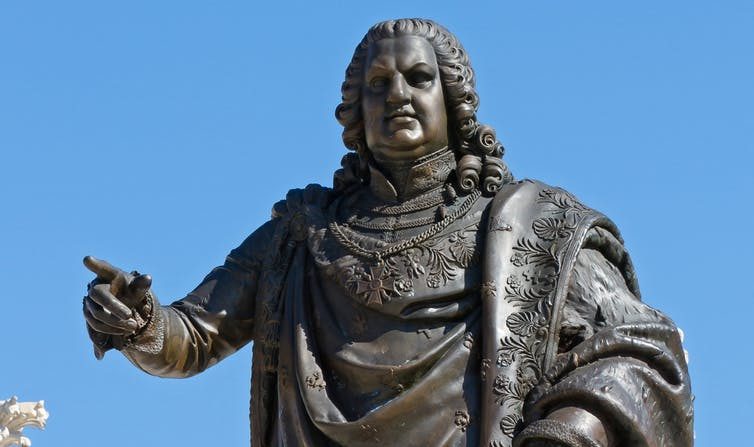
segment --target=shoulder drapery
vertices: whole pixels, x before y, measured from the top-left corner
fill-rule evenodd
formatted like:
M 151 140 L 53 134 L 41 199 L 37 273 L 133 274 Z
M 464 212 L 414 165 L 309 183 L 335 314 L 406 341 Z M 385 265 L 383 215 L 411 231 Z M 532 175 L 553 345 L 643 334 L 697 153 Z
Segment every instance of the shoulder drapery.
M 685 361 L 677 330 L 669 319 L 640 303 L 638 285 L 630 262 L 615 225 L 604 216 L 586 207 L 565 191 L 535 182 L 525 181 L 503 188 L 491 207 L 484 266 L 483 305 L 482 414 L 482 446 L 528 446 L 549 440 L 566 446 L 597 445 L 586 443 L 590 436 L 551 416 L 559 408 L 576 407 L 596 416 L 609 434 L 610 446 L 692 446 L 691 395 Z M 567 352 L 562 353 L 561 333 L 568 322 L 563 315 L 585 303 L 568 303 L 569 296 L 593 304 L 599 311 L 590 335 Z M 590 258 L 583 250 L 592 250 L 619 272 L 620 284 L 599 284 L 600 278 L 587 278 L 586 283 L 595 287 L 585 287 L 583 275 L 589 273 L 589 266 L 577 267 L 578 261 Z M 611 293 L 606 287 L 623 288 L 612 293 L 625 295 L 611 303 L 602 303 Z

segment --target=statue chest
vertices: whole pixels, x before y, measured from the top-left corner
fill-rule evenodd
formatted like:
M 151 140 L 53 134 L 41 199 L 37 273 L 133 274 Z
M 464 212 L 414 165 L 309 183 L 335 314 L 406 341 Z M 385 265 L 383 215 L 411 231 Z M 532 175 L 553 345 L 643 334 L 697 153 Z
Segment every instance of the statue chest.
M 349 224 L 338 225 L 331 222 L 316 232 L 310 247 L 318 271 L 327 287 L 328 293 L 345 297 L 357 306 L 369 311 L 405 320 L 426 318 L 431 312 L 437 318 L 454 318 L 453 315 L 464 311 L 462 302 L 473 292 L 478 290 L 481 279 L 480 257 L 483 241 L 480 222 L 483 214 L 484 201 L 469 203 L 468 210 L 433 234 L 425 235 L 441 225 L 433 210 L 402 216 L 388 216 L 372 218 L 354 215 L 348 220 Z

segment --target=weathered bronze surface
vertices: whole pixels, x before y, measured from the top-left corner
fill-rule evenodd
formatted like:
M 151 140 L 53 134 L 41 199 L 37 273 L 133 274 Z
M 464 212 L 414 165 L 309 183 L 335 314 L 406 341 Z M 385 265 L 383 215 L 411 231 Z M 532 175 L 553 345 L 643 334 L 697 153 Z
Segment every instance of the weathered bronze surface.
M 641 302 L 633 267 L 614 223 L 564 190 L 531 180 L 515 181 L 502 160 L 503 149 L 491 127 L 478 123 L 474 75 L 465 51 L 453 34 L 427 19 L 386 21 L 373 26 L 356 49 L 342 88 L 343 100 L 336 112 L 348 149 L 331 189 L 314 184 L 294 191 L 273 207 L 272 218 L 235 249 L 190 294 L 168 306 L 160 306 L 151 289 L 151 276 L 125 272 L 89 256 L 83 262 L 96 276 L 84 300 L 84 313 L 97 358 L 113 347 L 140 368 L 161 377 L 184 377 L 199 373 L 253 340 L 251 446 L 626 446 L 692 446 L 693 418 L 689 379 L 679 333 L 670 319 Z

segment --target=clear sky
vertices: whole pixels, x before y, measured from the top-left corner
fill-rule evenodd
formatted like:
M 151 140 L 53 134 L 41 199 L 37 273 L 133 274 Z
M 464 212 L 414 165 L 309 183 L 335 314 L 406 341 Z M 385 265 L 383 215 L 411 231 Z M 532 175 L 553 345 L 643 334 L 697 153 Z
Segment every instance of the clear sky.
M 0 8 L 0 400 L 17 394 L 21 400 L 45 400 L 51 414 L 47 431 L 27 430 L 36 446 L 248 446 L 249 347 L 197 377 L 184 380 L 157 379 L 140 372 L 115 351 L 96 362 L 81 317 L 81 299 L 91 275 L 80 262 L 89 253 L 127 269 L 152 273 L 156 293 L 165 304 L 184 295 L 237 244 L 268 218 L 271 205 L 292 188 L 315 182 L 328 185 L 344 151 L 334 113 L 344 72 L 353 49 L 369 26 L 380 19 L 417 15 L 435 19 L 457 34 L 472 57 L 481 99 L 480 120 L 497 128 L 512 173 L 562 186 L 617 221 L 632 254 L 646 301 L 668 313 L 685 331 L 696 404 L 697 446 L 741 445 L 754 417 L 754 289 L 751 282 L 754 178 L 754 4 L 750 1 L 492 1 L 488 2 L 388 1 L 375 2 L 39 1 L 4 0 Z

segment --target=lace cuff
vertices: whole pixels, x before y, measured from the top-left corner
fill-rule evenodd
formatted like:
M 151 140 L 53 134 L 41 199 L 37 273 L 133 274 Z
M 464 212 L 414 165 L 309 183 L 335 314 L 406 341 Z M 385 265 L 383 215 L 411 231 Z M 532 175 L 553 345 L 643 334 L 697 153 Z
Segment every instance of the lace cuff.
M 513 441 L 513 447 L 555 446 L 572 447 L 603 447 L 576 427 L 570 424 L 555 420 L 549 419 L 543 419 L 534 422 L 525 428 Z
M 136 333 L 128 338 L 123 348 L 135 351 L 151 354 L 158 354 L 163 348 L 165 332 L 165 325 L 163 313 L 158 301 L 149 290 L 146 295 L 146 302 L 144 308 L 147 316 L 146 320 L 141 317 L 139 312 L 135 312 L 140 328 Z

